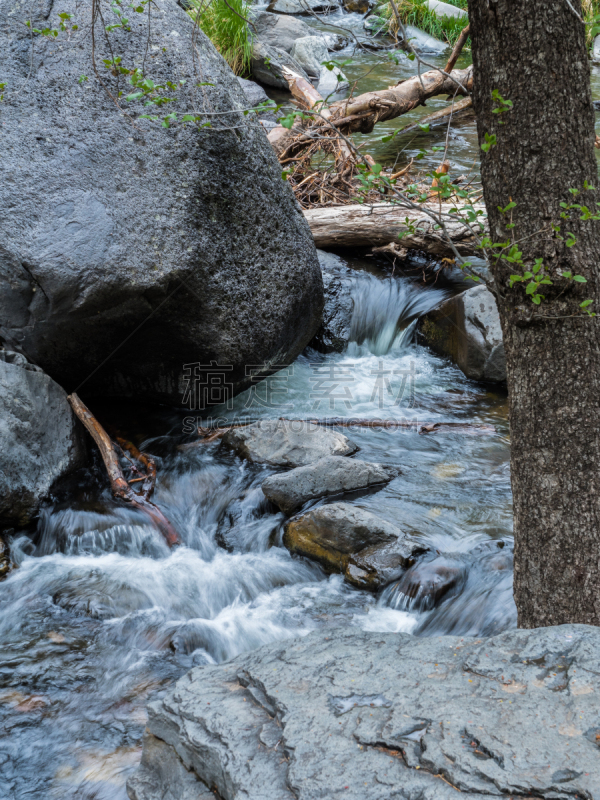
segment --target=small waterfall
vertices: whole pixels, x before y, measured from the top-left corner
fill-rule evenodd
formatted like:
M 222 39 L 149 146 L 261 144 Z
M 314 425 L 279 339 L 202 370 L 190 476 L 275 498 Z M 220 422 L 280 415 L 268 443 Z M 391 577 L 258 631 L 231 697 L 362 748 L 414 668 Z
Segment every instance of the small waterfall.
M 383 281 L 372 274 L 364 274 L 355 279 L 352 294 L 354 305 L 352 317 L 349 351 L 364 348 L 373 355 L 385 355 L 392 351 L 401 349 L 411 341 L 417 319 L 441 303 L 450 294 L 446 289 L 424 289 L 411 282 L 391 277 Z

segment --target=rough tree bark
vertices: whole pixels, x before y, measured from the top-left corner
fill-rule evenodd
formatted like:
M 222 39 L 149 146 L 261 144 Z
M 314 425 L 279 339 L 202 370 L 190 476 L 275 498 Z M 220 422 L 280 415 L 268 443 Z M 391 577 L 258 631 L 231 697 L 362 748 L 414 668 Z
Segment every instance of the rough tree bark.
M 468 0 L 474 69 L 474 101 L 480 144 L 487 134 L 496 136 L 497 144 L 481 155 L 482 180 L 492 239 L 499 244 L 514 237 L 529 263 L 540 256 L 554 285 L 541 288 L 547 299 L 539 306 L 533 305 L 520 284 L 509 289 L 509 277 L 516 267 L 502 260 L 493 265 L 507 361 L 512 452 L 511 459 L 515 533 L 515 596 L 521 628 L 573 622 L 600 625 L 600 331 L 598 321 L 582 315 L 580 302 L 592 297 L 599 312 L 600 223 L 573 219 L 562 227 L 561 236 L 572 230 L 577 240 L 570 249 L 550 230 L 550 224 L 560 222 L 561 202 L 574 202 L 569 188 L 582 189 L 586 180 L 594 187 L 599 179 L 594 152 L 594 120 L 584 26 L 575 14 L 581 12 L 581 0 Z M 597 192 L 585 190 L 576 200 L 596 210 Z M 585 276 L 587 284 L 574 284 L 559 276 L 564 269 Z M 501 102 L 491 96 L 494 89 L 513 104 L 512 109 L 494 114 Z M 516 205 L 512 212 L 513 230 L 507 228 L 509 214 L 498 211 L 512 200 Z

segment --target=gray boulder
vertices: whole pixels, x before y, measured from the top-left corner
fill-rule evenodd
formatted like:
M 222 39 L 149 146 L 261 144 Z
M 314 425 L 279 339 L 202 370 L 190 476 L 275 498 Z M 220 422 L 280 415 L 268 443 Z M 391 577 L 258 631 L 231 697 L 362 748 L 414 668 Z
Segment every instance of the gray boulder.
M 309 15 L 313 13 L 326 13 L 335 10 L 340 7 L 338 0 L 271 0 L 267 11 L 275 13 L 296 15 Z
M 329 456 L 309 465 L 297 468 L 283 474 L 273 475 L 264 481 L 261 488 L 266 497 L 286 514 L 292 514 L 308 501 L 319 498 L 386 484 L 401 472 L 396 468 L 337 456 Z
M 394 525 L 364 509 L 344 502 L 338 502 L 319 507 L 289 521 L 285 526 L 283 541 L 290 552 L 318 561 L 328 572 L 341 573 L 349 583 L 363 589 L 377 590 L 387 583 L 400 577 L 406 569 L 414 563 L 414 557 L 424 549 L 405 541 L 402 531 Z M 378 566 L 386 571 L 381 572 Z
M 594 37 L 591 53 L 592 59 L 596 64 L 600 63 L 600 33 Z
M 245 366 L 292 362 L 321 324 L 322 284 L 312 237 L 262 128 L 239 111 L 248 105 L 236 77 L 200 30 L 192 47 L 193 20 L 171 0 L 157 0 L 152 6 L 152 29 L 149 43 L 147 13 L 128 13 L 131 32 L 116 27 L 109 35 L 113 53 L 120 55 L 125 69 L 146 65 L 146 75 L 157 83 L 187 81 L 176 90 L 167 90 L 177 101 L 155 111 L 158 116 L 198 109 L 210 113 L 211 129 L 178 122 L 169 128 L 139 117 L 148 112 L 143 100 L 121 101 L 129 117 L 119 110 L 91 70 L 90 20 L 93 0 L 66 0 L 58 7 L 50 2 L 17 12 L 11 0 L 0 0 L 0 75 L 11 89 L 2 103 L 3 156 L 0 160 L 0 205 L 3 210 L 3 239 L 0 251 L 0 338 L 30 357 L 69 392 L 83 382 L 86 394 L 124 395 L 181 405 L 184 393 L 196 380 L 199 395 L 210 373 L 221 371 L 225 393 L 238 392 L 252 383 Z M 34 28 L 58 27 L 58 12 L 72 13 L 77 32 L 33 37 L 23 21 L 31 17 Z M 96 59 L 104 84 L 115 94 L 118 80 L 102 63 L 111 57 L 103 35 L 96 35 Z M 119 74 L 120 90 L 133 92 L 128 75 Z
M 318 36 L 310 35 L 296 40 L 291 51 L 291 56 L 303 67 L 308 75 L 319 78 L 322 70 L 322 62 L 329 60 L 328 50 L 322 38 Z
M 297 39 L 317 35 L 317 31 L 300 19 L 280 14 L 270 13 L 264 12 L 253 12 L 251 16 L 253 23 L 256 28 L 256 38 L 263 44 L 279 48 L 291 53 L 294 44 Z
M 210 786 L 224 800 L 321 800 L 328 797 L 361 800 L 454 800 L 460 791 L 466 800 L 530 797 L 564 800 L 600 797 L 598 696 L 600 692 L 600 628 L 583 625 L 567 625 L 532 630 L 514 630 L 491 638 L 425 637 L 327 627 L 301 638 L 273 643 L 222 665 L 199 666 L 184 676 L 160 699 L 150 703 L 141 768 L 127 783 L 131 800 L 196 799 Z M 188 793 L 169 793 L 171 786 L 186 786 Z
M 485 382 L 501 383 L 506 381 L 506 368 L 501 326 L 495 298 L 485 286 L 481 285 L 468 290 L 446 301 L 436 309 L 424 316 L 420 323 L 420 329 L 427 344 L 437 353 L 451 357 L 468 378 Z
M 284 467 L 298 467 L 313 463 L 326 456 L 336 455 L 341 456 L 351 455 L 358 450 L 357 445 L 345 436 L 309 421 L 297 420 L 262 420 L 251 425 L 229 430 L 222 439 L 225 446 L 232 448 L 240 456 L 255 462 Z
M 289 84 L 283 75 L 282 66 L 286 66 L 309 81 L 309 76 L 303 68 L 291 55 L 281 48 L 264 44 L 259 41 L 254 42 L 251 63 L 251 71 L 254 78 L 264 84 L 278 88 L 289 90 Z
M 425 4 L 429 9 L 431 11 L 435 13 L 438 18 L 465 19 L 465 25 L 467 22 L 467 11 L 449 3 L 443 2 L 440 0 L 426 0 Z
M 263 87 L 253 81 L 242 78 L 238 76 L 237 79 L 242 89 L 248 105 L 254 108 L 262 103 L 269 101 L 269 98 Z
M 27 525 L 35 516 L 41 503 L 48 495 L 54 483 L 85 463 L 85 446 L 83 442 L 83 430 L 74 416 L 63 389 L 39 368 L 29 364 L 23 355 L 0 349 L 0 527 Z
M 416 27 L 408 24 L 405 28 L 406 35 L 409 42 L 412 47 L 416 52 L 421 53 L 441 54 L 448 49 L 448 44 L 439 40 Z

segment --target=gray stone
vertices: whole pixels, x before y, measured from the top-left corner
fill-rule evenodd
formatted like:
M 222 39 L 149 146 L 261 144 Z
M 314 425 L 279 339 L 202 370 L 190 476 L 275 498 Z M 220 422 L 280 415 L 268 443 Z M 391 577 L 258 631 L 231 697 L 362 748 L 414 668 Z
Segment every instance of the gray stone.
M 329 572 L 342 573 L 348 582 L 360 588 L 377 590 L 388 582 L 395 580 L 414 562 L 414 556 L 424 550 L 407 541 L 399 528 L 374 514 L 357 506 L 342 502 L 336 502 L 313 509 L 298 517 L 292 519 L 285 525 L 283 542 L 291 552 L 317 561 Z M 378 567 L 386 571 L 380 572 Z
M 448 49 L 448 44 L 439 40 L 416 27 L 408 24 L 405 28 L 406 34 L 410 44 L 414 50 L 420 53 L 425 53 L 440 54 Z
M 187 81 L 173 94 L 178 100 L 155 112 L 160 115 L 197 108 L 216 113 L 209 129 L 179 123 L 168 129 L 139 117 L 148 111 L 141 101 L 121 102 L 135 124 L 117 107 L 92 72 L 89 27 L 93 0 L 27 5 L 21 0 L 0 0 L 0 74 L 11 90 L 2 104 L 3 157 L 0 161 L 0 202 L 4 235 L 0 252 L 0 338 L 24 353 L 69 392 L 83 382 L 86 394 L 123 395 L 180 405 L 191 365 L 222 365 L 224 381 L 237 392 L 251 384 L 246 365 L 292 362 L 320 325 L 323 285 L 311 234 L 262 128 L 240 111 L 248 105 L 236 77 L 200 30 L 192 47 L 193 20 L 174 2 L 161 0 L 152 5 L 152 28 L 145 71 L 157 83 Z M 141 67 L 146 51 L 148 23 L 146 13 L 128 14 L 131 32 L 114 28 L 109 38 L 123 65 Z M 80 30 L 55 37 L 32 36 L 22 20 L 31 19 L 33 28 L 57 27 L 58 11 L 71 13 Z M 117 79 L 101 63 L 110 56 L 104 36 L 96 35 L 96 60 L 106 85 L 114 93 Z M 127 76 L 120 75 L 120 89 L 131 92 Z
M 40 504 L 48 495 L 54 483 L 85 463 L 85 448 L 82 429 L 73 414 L 64 390 L 40 369 L 27 363 L 22 355 L 0 349 L 0 526 L 16 525 L 21 526 L 28 524 L 36 515 Z
M 324 305 L 322 323 L 310 345 L 320 352 L 327 353 L 344 351 L 350 338 L 352 314 L 354 306 L 351 291 L 352 285 L 348 277 L 342 274 L 342 260 L 333 254 L 318 250 L 319 260 L 321 265 L 324 290 Z
M 466 25 L 468 15 L 466 10 L 440 0 L 426 0 L 426 6 L 441 19 L 445 18 L 458 19 L 464 18 Z
M 337 66 L 333 66 L 331 70 L 326 67 L 322 67 L 320 73 L 317 88 L 322 97 L 327 98 L 335 93 L 344 91 L 349 88 L 349 84 L 344 74 Z
M 596 63 L 600 63 L 600 33 L 594 37 L 592 48 L 592 60 Z
M 254 462 L 263 463 L 284 467 L 298 467 L 313 463 L 327 456 L 335 455 L 342 456 L 351 455 L 358 450 L 357 445 L 345 436 L 317 424 L 302 420 L 263 420 L 247 426 L 230 430 L 222 439 L 223 443 L 234 450 L 240 456 Z
M 424 316 L 420 323 L 420 329 L 428 345 L 437 353 L 451 357 L 467 377 L 475 380 L 499 383 L 506 381 L 506 368 L 501 326 L 495 298 L 485 286 L 481 285 L 468 290 L 446 301 L 436 309 Z
M 197 667 L 182 678 L 160 699 L 149 704 L 148 737 L 143 750 L 153 749 L 129 784 L 130 797 L 139 800 L 164 800 L 170 786 L 161 778 L 164 760 L 170 759 L 169 780 L 194 775 L 212 787 L 222 800 L 299 800 L 455 800 L 459 792 L 465 800 L 489 800 L 500 797 L 534 797 L 558 800 L 600 797 L 599 721 L 598 717 L 600 628 L 582 625 L 567 625 L 533 630 L 515 630 L 491 638 L 443 637 L 418 638 L 405 634 L 363 632 L 355 629 L 325 628 L 303 638 L 274 643 L 222 665 Z M 265 725 L 281 729 L 281 741 L 269 749 L 259 737 Z
M 338 0 L 271 0 L 267 11 L 281 14 L 302 15 L 309 15 L 313 13 L 325 13 L 339 8 L 339 4 Z
M 282 66 L 286 66 L 307 80 L 310 78 L 303 68 L 291 55 L 281 48 L 264 44 L 255 40 L 251 62 L 251 71 L 254 78 L 262 83 L 279 88 L 289 90 L 289 84 L 283 75 Z
M 322 69 L 322 62 L 329 60 L 328 51 L 326 46 L 322 38 L 317 36 L 313 35 L 297 39 L 291 51 L 291 55 L 304 69 L 308 75 L 315 77 L 319 77 Z
M 262 103 L 269 101 L 269 98 L 263 87 L 253 81 L 242 78 L 238 76 L 237 79 L 240 84 L 248 105 L 253 108 Z
M 261 488 L 266 497 L 286 514 L 292 514 L 308 501 L 319 498 L 386 484 L 401 473 L 398 468 L 336 456 L 329 456 L 309 465 L 294 469 L 286 473 L 271 476 L 264 481 Z
M 252 12 L 251 17 L 256 29 L 256 38 L 263 44 L 280 48 L 291 54 L 296 39 L 318 35 L 317 31 L 302 20 L 289 16 L 261 11 L 263 12 Z

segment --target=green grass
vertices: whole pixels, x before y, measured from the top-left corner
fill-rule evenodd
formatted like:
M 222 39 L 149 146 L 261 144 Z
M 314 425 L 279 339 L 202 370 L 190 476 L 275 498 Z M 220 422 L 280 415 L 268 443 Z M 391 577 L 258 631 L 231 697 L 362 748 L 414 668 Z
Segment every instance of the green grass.
M 466 19 L 438 18 L 436 14 L 428 9 L 424 0 L 395 0 L 402 22 L 406 25 L 413 25 L 440 40 L 453 45 L 459 37 L 460 33 L 467 23 Z M 390 4 L 386 3 L 379 13 L 389 20 L 389 28 L 391 33 L 395 35 L 397 27 L 395 18 Z M 467 0 L 445 0 L 445 2 L 463 9 L 467 9 Z
M 249 74 L 252 51 L 252 36 L 247 24 L 242 17 L 248 19 L 249 4 L 243 0 L 227 0 L 229 6 L 222 0 L 190 0 L 191 7 L 188 13 L 211 40 L 216 48 L 227 62 L 235 74 L 242 76 Z

